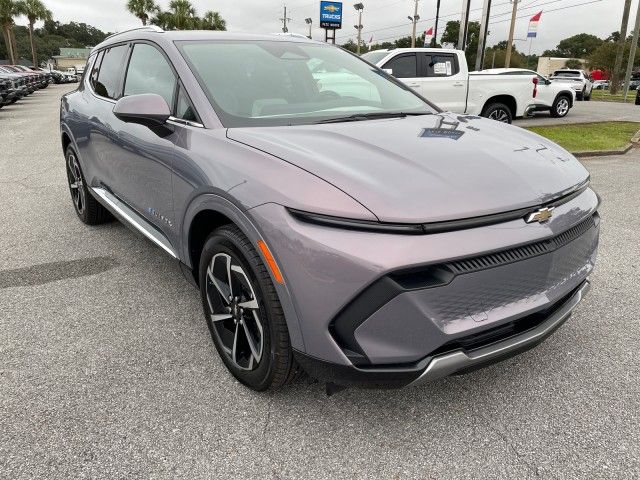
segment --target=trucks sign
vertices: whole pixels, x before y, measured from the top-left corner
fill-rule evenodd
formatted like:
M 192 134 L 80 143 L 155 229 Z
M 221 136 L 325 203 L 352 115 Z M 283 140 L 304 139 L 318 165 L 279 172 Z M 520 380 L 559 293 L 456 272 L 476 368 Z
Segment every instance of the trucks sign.
M 320 6 L 320 27 L 330 29 L 340 29 L 342 25 L 342 2 L 326 1 L 321 1 Z

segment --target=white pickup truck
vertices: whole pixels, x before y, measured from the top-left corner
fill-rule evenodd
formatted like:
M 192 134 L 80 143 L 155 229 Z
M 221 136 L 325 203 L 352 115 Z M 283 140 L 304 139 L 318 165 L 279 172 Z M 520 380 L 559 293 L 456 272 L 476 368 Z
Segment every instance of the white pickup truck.
M 401 48 L 390 50 L 377 50 L 364 54 L 362 58 L 383 69 L 444 110 L 462 114 L 478 115 L 508 123 L 516 118 L 530 115 L 535 109 L 536 82 L 534 83 L 535 74 L 514 76 L 504 76 L 481 72 L 469 73 L 464 52 L 458 50 L 434 48 Z

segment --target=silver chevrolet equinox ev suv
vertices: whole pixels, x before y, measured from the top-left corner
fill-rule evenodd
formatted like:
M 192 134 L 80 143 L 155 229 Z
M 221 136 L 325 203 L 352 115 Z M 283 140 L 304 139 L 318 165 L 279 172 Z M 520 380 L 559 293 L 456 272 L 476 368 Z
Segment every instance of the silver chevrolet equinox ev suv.
M 444 112 L 380 69 L 337 47 L 293 36 L 233 34 L 224 32 L 167 32 L 149 27 L 114 35 L 93 49 L 78 89 L 61 100 L 61 138 L 71 195 L 78 217 L 89 226 L 117 217 L 178 261 L 186 277 L 198 286 L 212 339 L 224 364 L 240 382 L 258 391 L 282 386 L 303 370 L 332 389 L 346 386 L 399 387 L 469 371 L 537 346 L 565 321 L 590 287 L 588 278 L 594 266 L 599 238 L 598 196 L 589 186 L 589 173 L 570 153 L 534 133 L 486 119 Z

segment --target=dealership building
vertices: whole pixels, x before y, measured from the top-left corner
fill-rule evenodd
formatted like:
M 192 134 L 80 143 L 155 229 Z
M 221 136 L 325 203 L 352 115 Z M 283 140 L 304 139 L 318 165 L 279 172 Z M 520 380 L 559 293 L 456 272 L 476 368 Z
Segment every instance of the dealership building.
M 53 56 L 53 67 L 59 70 L 63 71 L 71 67 L 84 66 L 92 49 L 91 47 L 87 48 L 60 48 L 60 55 Z

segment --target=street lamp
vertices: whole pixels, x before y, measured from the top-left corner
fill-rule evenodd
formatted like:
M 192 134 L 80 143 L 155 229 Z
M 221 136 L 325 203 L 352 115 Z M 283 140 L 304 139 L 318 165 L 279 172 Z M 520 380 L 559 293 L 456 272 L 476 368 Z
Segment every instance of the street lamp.
M 306 18 L 305 21 L 306 23 L 309 27 L 309 31 L 308 38 L 311 39 L 312 37 L 312 25 L 313 21 L 312 18 Z
M 416 44 L 415 45 L 416 39 L 416 27 L 418 20 L 419 22 L 420 16 L 416 13 L 413 17 L 411 16 L 406 17 L 412 22 L 412 27 L 411 44 L 412 48 L 415 48 Z M 416 10 L 417 8 L 417 1 L 416 3 Z
M 363 26 L 362 23 L 362 14 L 364 7 L 365 6 L 361 3 L 355 3 L 354 6 L 355 10 L 358 11 L 358 25 L 353 26 L 358 30 L 357 41 L 357 54 L 360 55 L 361 49 L 361 35 Z

